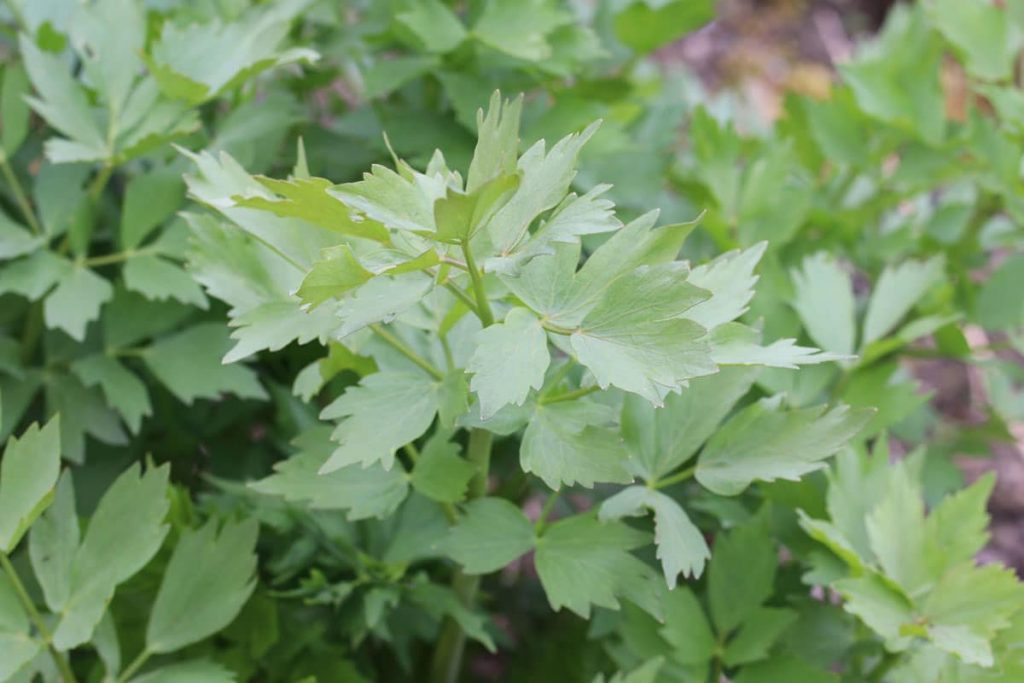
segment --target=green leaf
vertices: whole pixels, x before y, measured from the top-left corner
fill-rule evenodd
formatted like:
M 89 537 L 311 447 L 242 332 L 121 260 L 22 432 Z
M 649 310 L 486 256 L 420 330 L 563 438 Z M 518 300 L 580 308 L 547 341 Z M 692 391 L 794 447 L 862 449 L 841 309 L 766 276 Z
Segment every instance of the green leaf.
M 714 373 L 717 369 L 710 357 L 708 345 L 703 340 L 707 330 L 695 322 L 680 318 L 689 308 L 707 298 L 707 292 L 687 283 L 688 269 L 682 264 L 664 264 L 656 266 L 643 266 L 612 282 L 602 299 L 584 317 L 579 329 L 571 333 L 571 344 L 580 362 L 591 370 L 602 389 L 611 385 L 640 395 L 659 407 L 669 391 L 678 391 L 685 380 Z
M 4 213 L 0 210 L 0 260 L 11 259 L 31 253 L 44 244 L 44 239 L 40 236 L 32 234 L 13 221 Z
M 121 217 L 120 230 L 122 248 L 129 249 L 137 247 L 149 236 L 154 229 L 172 216 L 181 206 L 184 200 L 184 184 L 179 173 L 167 168 L 134 176 L 126 185 Z
M 265 494 L 279 496 L 289 501 L 306 503 L 310 509 L 335 510 L 348 510 L 347 519 L 356 520 L 374 517 L 383 518 L 393 513 L 407 496 L 408 484 L 404 475 L 397 467 L 387 471 L 379 464 L 363 467 L 357 464 L 347 466 L 322 475 L 320 469 L 333 450 L 333 444 L 329 439 L 331 428 L 323 424 L 303 433 L 295 441 L 300 450 L 290 457 L 275 464 L 274 474 L 250 485 L 255 490 Z
M 464 572 L 470 574 L 487 574 L 499 570 L 533 548 L 534 544 L 534 527 L 519 508 L 504 499 L 487 497 L 471 501 L 465 506 L 463 514 L 442 543 L 443 551 L 462 566 Z
M 848 355 L 854 353 L 856 338 L 855 303 L 853 293 L 853 287 L 850 277 L 831 256 L 824 252 L 819 252 L 804 259 L 800 270 L 791 271 L 796 293 L 792 303 L 811 339 L 822 348 L 839 354 Z
M 716 647 L 715 639 L 700 602 L 691 590 L 683 585 L 672 590 L 667 597 L 664 626 L 659 630 L 660 635 L 673 647 L 673 657 L 683 664 L 698 664 L 712 660 Z
M 647 401 L 636 395 L 625 395 L 621 420 L 623 437 L 635 459 L 631 464 L 647 481 L 653 481 L 668 473 L 689 460 L 750 388 L 759 373 L 759 368 L 735 367 L 724 368 L 716 374 L 694 379 L 677 394 L 668 394 L 663 407 L 656 409 Z
M 614 27 L 616 35 L 623 44 L 641 54 L 649 53 L 699 28 L 715 18 L 715 0 L 634 0 L 615 16 Z
M 473 238 L 481 227 L 489 222 L 496 212 L 504 206 L 519 186 L 520 176 L 508 174 L 495 177 L 473 192 L 465 194 L 450 186 L 446 188 L 445 195 L 437 199 L 433 206 L 434 220 L 437 230 L 433 238 L 437 241 L 452 244 L 460 244 Z
M 1012 72 L 1017 40 L 1011 40 L 1011 21 L 1006 10 L 1001 6 L 987 0 L 965 3 L 954 0 L 938 0 L 928 7 L 936 26 L 964 57 L 965 67 L 972 76 L 987 80 L 1002 80 L 1008 78 Z
M 539 405 L 526 428 L 520 447 L 520 463 L 524 471 L 533 473 L 542 479 L 550 488 L 557 490 L 563 485 L 579 484 L 591 488 L 596 482 L 628 483 L 632 480 L 625 468 L 629 455 L 614 433 L 601 425 L 612 422 L 614 415 L 604 406 L 579 400 Z
M 907 466 L 897 466 L 890 472 L 882 497 L 866 519 L 866 528 L 871 547 L 887 577 L 901 587 L 908 596 L 913 597 L 926 587 L 932 578 L 929 573 L 925 544 L 925 518 L 924 503 L 920 486 L 912 480 Z M 900 534 L 893 534 L 892 529 L 900 529 Z
M 208 302 L 200 287 L 188 273 L 170 261 L 154 255 L 149 254 L 130 257 L 123 267 L 124 282 L 127 289 L 138 292 L 150 300 L 162 300 L 173 299 L 185 304 L 204 309 L 208 308 Z
M 486 116 L 482 109 L 477 110 L 476 120 L 478 132 L 478 138 L 467 176 L 466 193 L 473 194 L 489 183 L 502 176 L 514 175 L 516 171 L 519 146 L 519 131 L 523 97 L 518 97 L 512 100 L 502 100 L 500 92 L 496 91 L 491 94 Z
M 593 124 L 580 132 L 564 137 L 547 152 L 544 140 L 538 141 L 521 156 L 517 164 L 521 179 L 515 194 L 495 213 L 487 225 L 487 230 L 498 256 L 509 256 L 526 236 L 530 225 L 541 213 L 558 205 L 565 196 L 575 175 L 575 168 L 578 155 L 583 146 L 597 132 L 597 124 Z
M 762 520 L 754 520 L 717 536 L 708 571 L 708 596 L 711 616 L 719 635 L 727 634 L 750 618 L 771 594 L 778 562 L 773 538 L 768 533 Z
M 291 21 L 307 7 L 310 0 L 287 0 L 266 6 L 255 6 L 240 17 L 228 23 L 215 19 L 209 22 L 180 25 L 175 22 L 164 22 L 160 36 L 147 56 L 147 64 L 165 94 L 196 104 L 212 98 L 242 81 L 270 68 L 300 61 L 312 62 L 318 59 L 317 53 L 310 49 L 296 48 L 282 51 L 280 47 L 289 32 Z
M 798 613 L 789 609 L 762 607 L 753 612 L 745 621 L 734 639 L 728 643 L 723 658 L 723 663 L 729 667 L 747 664 L 767 658 L 771 649 L 779 639 L 783 632 L 797 620 Z
M 382 322 L 387 323 L 419 303 L 432 290 L 434 283 L 433 279 L 421 273 L 405 273 L 394 276 L 386 275 L 378 276 L 355 290 L 342 302 L 335 315 L 343 321 L 337 332 L 337 337 L 342 338 L 375 323 Z
M 984 548 L 989 539 L 988 529 L 990 520 L 986 507 L 996 482 L 995 473 L 990 473 L 981 477 L 966 489 L 950 494 L 934 507 L 925 522 L 925 548 L 930 573 L 936 577 L 956 565 L 969 562 Z
M 32 40 L 23 34 L 19 39 L 19 47 L 25 62 L 25 67 L 39 98 L 27 98 L 33 109 L 55 129 L 70 139 L 63 142 L 65 147 L 75 149 L 74 160 L 101 160 L 107 158 L 111 153 L 107 146 L 104 136 L 84 89 L 74 80 L 64 62 L 59 56 L 40 50 Z
M 555 29 L 570 22 L 573 17 L 549 0 L 493 0 L 484 6 L 484 10 L 472 29 L 472 35 L 477 41 L 494 49 L 523 60 L 538 62 L 551 56 L 552 50 L 548 38 Z
M 793 338 L 779 339 L 766 346 L 760 346 L 760 332 L 740 323 L 733 322 L 723 324 L 710 333 L 711 357 L 714 362 L 721 366 L 735 365 L 740 366 L 761 366 L 790 369 L 796 369 L 803 365 L 810 365 L 843 360 L 848 360 L 852 357 L 819 350 L 815 348 L 799 346 Z
M 217 399 L 223 393 L 232 393 L 242 398 L 266 398 L 266 393 L 251 370 L 239 365 L 223 365 L 220 359 L 230 345 L 225 327 L 218 323 L 204 323 L 192 327 L 155 343 L 144 352 L 143 359 L 155 376 L 163 382 L 172 393 L 185 403 L 190 403 L 198 398 Z
M 129 683 L 235 683 L 236 679 L 235 673 L 219 664 L 205 660 L 194 660 L 185 662 L 167 665 L 148 673 L 132 678 Z
M 896 326 L 900 321 L 930 288 L 944 279 L 944 260 L 940 255 L 924 262 L 914 261 L 907 261 L 897 266 L 886 268 L 880 276 L 872 294 L 865 317 L 862 344 L 864 345 L 881 338 Z
M 661 600 L 663 593 L 658 576 L 649 566 L 627 551 L 649 543 L 649 536 L 618 522 L 602 523 L 590 516 L 573 516 L 551 524 L 536 542 L 535 565 L 552 608 L 558 610 L 564 607 L 586 619 L 590 617 L 592 605 L 617 610 L 620 606 L 619 598 L 625 598 L 658 617 L 663 611 Z
M 108 281 L 84 267 L 76 266 L 62 276 L 56 288 L 44 301 L 44 320 L 48 328 L 63 330 L 76 341 L 84 341 L 87 324 L 99 318 L 101 306 L 113 297 L 113 288 Z
M 52 501 L 60 470 L 60 420 L 56 417 L 41 428 L 34 423 L 18 438 L 12 437 L 8 440 L 0 466 L 0 551 L 9 554 L 17 545 L 30 526 Z
M 15 673 L 36 656 L 43 649 L 43 644 L 30 634 L 28 617 L 24 612 L 13 587 L 5 574 L 0 574 L 0 680 L 5 681 L 11 680 Z
M 446 53 L 456 48 L 467 37 L 467 32 L 456 14 L 440 0 L 415 0 L 408 9 L 398 12 L 395 16 L 396 21 L 415 36 L 427 51 L 435 53 Z
M 323 258 L 315 263 L 303 280 L 295 294 L 312 309 L 333 298 L 340 298 L 347 292 L 367 282 L 375 275 L 363 266 L 347 244 L 343 244 L 325 250 L 322 254 Z
M 706 263 L 694 267 L 688 278 L 688 283 L 711 292 L 710 298 L 695 305 L 686 312 L 686 318 L 693 320 L 709 330 L 736 319 L 746 312 L 749 303 L 754 295 L 754 286 L 759 278 L 752 273 L 767 249 L 767 242 L 761 242 L 749 248 L 727 252 Z
M 871 416 L 870 411 L 854 410 L 842 405 L 828 410 L 826 406 L 783 411 L 777 398 L 762 400 L 746 408 L 723 425 L 708 442 L 699 459 L 696 474 L 697 479 L 703 486 L 720 495 L 738 495 L 754 481 L 796 480 L 803 475 L 824 467 L 823 460 L 840 449 L 866 425 Z
M 528 309 L 517 307 L 510 310 L 504 321 L 483 329 L 477 335 L 477 345 L 466 366 L 466 371 L 473 374 L 469 387 L 477 396 L 480 403 L 480 417 L 485 420 L 490 418 L 499 410 L 509 404 L 522 406 L 531 389 L 538 390 L 542 387 L 550 359 L 546 334 L 540 322 Z
M 95 354 L 75 361 L 70 368 L 86 387 L 99 386 L 102 390 L 107 403 L 121 414 L 132 433 L 138 433 L 143 418 L 152 414 L 152 406 L 144 383 L 117 360 L 105 354 Z
M 448 435 L 442 431 L 437 431 L 428 441 L 415 465 L 410 482 L 415 490 L 430 499 L 443 503 L 454 503 L 462 501 L 465 497 L 468 485 L 477 470 L 476 466 L 459 456 L 459 446 L 448 440 Z
M 348 465 L 359 464 L 366 467 L 379 462 L 387 471 L 393 467 L 395 451 L 420 436 L 429 428 L 437 411 L 437 385 L 430 377 L 418 372 L 382 371 L 363 378 L 358 386 L 350 388 L 321 412 L 321 419 L 342 419 L 331 437 L 340 444 L 320 468 L 321 473 L 328 473 Z
M 79 546 L 81 534 L 76 509 L 75 493 L 71 472 L 67 469 L 60 478 L 52 504 L 32 527 L 29 536 L 29 554 L 34 574 L 42 590 L 47 607 L 56 613 L 66 603 L 70 595 L 73 560 Z
M 322 178 L 292 178 L 288 180 L 279 180 L 257 175 L 256 180 L 265 188 L 283 199 L 249 193 L 236 195 L 232 198 L 238 206 L 270 212 L 278 216 L 299 218 L 331 231 L 384 243 L 389 241 L 388 231 L 382 224 L 372 220 L 354 221 L 351 211 L 332 190 L 337 186 Z
M 898 9 L 890 14 L 880 38 L 864 47 L 853 62 L 840 66 L 840 72 L 845 82 L 849 85 L 860 108 L 871 117 L 897 127 L 909 134 L 933 145 L 941 142 L 945 134 L 945 112 L 944 97 L 940 82 L 941 46 L 925 20 L 923 5 Z
M 645 515 L 645 508 L 654 513 L 655 527 L 655 543 L 657 547 L 657 556 L 661 563 L 666 582 L 670 590 L 675 588 L 679 575 L 696 578 L 701 575 L 706 561 L 710 556 L 710 551 L 702 534 L 677 502 L 663 493 L 641 486 L 630 486 L 603 502 L 598 515 L 602 521 L 629 516 Z
M 962 626 L 989 639 L 998 631 L 1010 627 L 1010 617 L 1020 612 L 1024 597 L 1024 587 L 1012 570 L 997 564 L 974 566 L 972 561 L 959 565 L 948 572 L 938 581 L 921 606 L 921 614 L 927 623 L 938 626 Z
M 105 493 L 92 517 L 72 562 L 70 590 L 67 600 L 61 605 L 58 624 L 53 632 L 55 646 L 62 652 L 86 642 L 90 639 L 118 585 L 140 571 L 160 548 L 169 528 L 163 521 L 170 506 L 167 491 L 169 469 L 166 465 L 141 473 L 138 465 L 133 465 L 123 472 Z
M 85 435 L 91 435 L 101 442 L 113 445 L 123 445 L 127 443 L 127 438 L 118 415 L 109 408 L 98 390 L 85 388 L 73 374 L 58 374 L 47 378 L 45 386 L 45 397 L 50 414 L 60 414 L 61 450 L 64 458 L 78 464 L 84 463 L 85 453 Z
M 372 99 L 384 96 L 398 89 L 409 82 L 437 69 L 440 63 L 437 57 L 433 55 L 411 55 L 379 60 L 363 73 L 363 78 L 365 89 L 365 96 Z
M 218 530 L 218 522 L 212 519 L 199 529 L 183 533 L 171 557 L 152 608 L 146 634 L 146 649 L 154 653 L 169 653 L 199 641 L 225 628 L 239 613 L 254 589 L 256 562 L 255 546 L 258 534 L 258 524 L 254 518 L 238 523 L 227 522 Z
M 4 153 L 8 156 L 12 155 L 21 145 L 28 133 L 30 112 L 25 98 L 29 90 L 28 76 L 23 65 L 7 63 L 3 71 L 3 84 L 0 90 L 0 118 L 3 122 L 3 128 L 0 132 L 0 144 Z
M 913 620 L 911 605 L 903 596 L 874 575 L 869 574 L 864 576 L 840 580 L 834 584 L 834 588 L 839 591 L 845 601 L 843 606 L 846 611 L 860 618 L 866 625 L 877 633 L 891 645 L 898 646 L 904 642 L 902 627 Z
M 0 294 L 7 293 L 19 294 L 32 301 L 40 300 L 55 284 L 71 272 L 72 266 L 68 261 L 59 257 L 47 250 L 40 250 L 5 266 L 0 272 Z

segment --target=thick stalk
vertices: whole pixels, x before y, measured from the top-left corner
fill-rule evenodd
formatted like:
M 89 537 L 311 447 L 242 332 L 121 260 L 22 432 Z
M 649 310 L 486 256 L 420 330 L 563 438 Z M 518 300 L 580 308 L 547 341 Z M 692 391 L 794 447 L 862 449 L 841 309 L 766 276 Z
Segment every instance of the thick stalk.
M 494 323 L 493 314 L 484 287 L 482 273 L 476 264 L 475 259 L 468 243 L 463 242 L 462 247 L 465 257 L 468 270 L 472 281 L 473 289 L 477 305 L 477 313 L 484 328 Z
M 696 472 L 696 464 L 669 476 L 651 483 L 650 488 L 657 489 L 664 488 L 680 482 L 685 481 L 693 477 Z
M 6 554 L 0 552 L 0 565 L 7 576 L 18 598 L 47 648 L 59 672 L 63 683 L 77 683 L 77 680 L 66 658 L 52 645 L 52 636 L 16 571 Z
M 453 619 L 447 618 L 443 627 L 435 653 L 432 669 L 432 679 L 434 683 L 456 683 L 462 666 L 462 659 L 465 648 L 466 635 Z M 484 429 L 476 428 L 470 431 L 467 455 L 468 460 L 476 466 L 476 473 L 470 483 L 468 491 L 468 499 L 482 498 L 486 493 L 493 437 L 492 433 Z M 453 575 L 451 586 L 463 604 L 470 607 L 475 599 L 480 583 L 480 576 L 473 576 L 465 574 L 460 570 Z

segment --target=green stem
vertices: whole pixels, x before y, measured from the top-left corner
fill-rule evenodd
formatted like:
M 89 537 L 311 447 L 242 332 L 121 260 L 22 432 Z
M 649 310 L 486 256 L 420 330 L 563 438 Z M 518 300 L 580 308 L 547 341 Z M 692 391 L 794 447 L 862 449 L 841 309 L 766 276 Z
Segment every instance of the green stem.
M 484 287 L 482 274 L 475 261 L 471 248 L 467 242 L 462 242 L 462 248 L 466 261 L 467 268 L 471 277 L 476 303 L 477 314 L 481 321 L 484 327 L 490 326 L 494 321 L 493 314 Z
M 378 324 L 371 324 L 369 328 L 383 340 L 433 377 L 438 380 L 443 380 L 445 375 L 441 371 L 411 348 L 400 339 L 385 328 Z
M 36 234 L 42 235 L 43 231 L 40 223 L 30 203 L 22 185 L 13 170 L 7 158 L 6 154 L 0 151 L 0 168 L 14 196 L 16 202 L 25 219 Z
M 0 565 L 7 576 L 18 598 L 45 644 L 53 660 L 59 671 L 63 683 L 77 683 L 77 680 L 66 658 L 52 644 L 52 635 L 43 620 L 39 612 L 12 564 L 5 553 L 0 553 Z
M 121 673 L 116 679 L 116 683 L 124 683 L 130 679 L 148 660 L 151 657 L 152 653 L 144 649 Z
M 659 489 L 667 487 L 680 482 L 688 480 L 694 476 L 698 467 L 694 465 L 665 478 L 656 480 L 650 484 L 650 488 L 655 489 Z
M 555 395 L 539 397 L 538 403 L 543 404 L 548 404 L 573 400 L 580 398 L 600 390 L 599 385 L 592 385 L 592 386 L 580 388 Z
M 466 635 L 453 619 L 448 618 L 445 622 L 439 639 L 432 666 L 432 682 L 437 683 L 455 683 L 461 671 Z M 466 458 L 477 467 L 477 471 L 469 486 L 468 495 L 470 500 L 482 497 L 486 494 L 493 438 L 492 433 L 484 429 L 474 428 L 470 432 Z M 451 586 L 464 606 L 471 607 L 480 584 L 480 576 L 467 575 L 460 570 L 453 575 Z
M 709 676 L 709 683 L 721 683 L 722 677 L 722 662 L 720 657 L 716 656 L 713 660 L 711 670 Z
M 556 325 L 547 321 L 541 321 L 542 327 L 547 330 L 560 335 L 569 336 L 575 333 L 577 330 L 572 328 L 568 328 Z
M 121 252 L 117 252 L 100 256 L 90 257 L 81 259 L 80 262 L 83 266 L 92 267 L 96 267 L 114 264 L 122 262 L 134 257 L 140 256 L 156 252 L 152 249 L 143 249 L 139 250 L 129 249 Z
M 547 521 L 556 504 L 559 499 L 561 494 L 561 490 L 554 490 L 548 497 L 544 505 L 535 525 L 535 535 L 539 537 L 543 532 L 547 525 Z
M 446 282 L 444 286 L 459 299 L 475 314 L 479 316 L 479 314 L 475 300 L 464 291 L 453 283 L 451 282 Z
M 105 164 L 89 186 L 88 194 L 93 203 L 97 202 L 108 182 L 113 172 L 113 164 Z

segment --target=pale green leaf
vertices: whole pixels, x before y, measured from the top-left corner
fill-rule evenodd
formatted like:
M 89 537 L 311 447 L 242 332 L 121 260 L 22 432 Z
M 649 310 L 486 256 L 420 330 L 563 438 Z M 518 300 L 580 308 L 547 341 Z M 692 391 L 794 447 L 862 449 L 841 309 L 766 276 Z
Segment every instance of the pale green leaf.
M 208 302 L 200 287 L 188 273 L 170 261 L 155 255 L 147 254 L 129 258 L 123 268 L 124 283 L 127 289 L 138 292 L 150 300 L 161 300 L 174 299 L 182 303 L 204 309 L 208 308 Z
M 60 470 L 60 417 L 55 417 L 41 428 L 35 422 L 18 438 L 12 437 L 8 440 L 0 466 L 0 551 L 9 554 L 17 545 L 30 526 L 52 501 Z
M 437 385 L 429 376 L 418 372 L 384 371 L 364 377 L 358 386 L 351 387 L 340 397 L 324 409 L 321 415 L 322 420 L 343 418 L 331 436 L 339 445 L 319 470 L 323 473 L 328 473 L 348 465 L 359 464 L 366 467 L 379 462 L 387 471 L 393 467 L 395 451 L 421 436 L 430 426 L 437 411 Z
M 709 355 L 709 348 L 703 339 L 707 331 L 696 322 L 679 318 L 689 308 L 707 298 L 708 293 L 686 282 L 688 270 L 683 264 L 665 264 L 656 266 L 643 266 L 614 281 L 594 308 L 587 313 L 580 326 L 571 336 L 571 344 L 581 363 L 591 370 L 601 387 L 606 388 L 611 385 L 642 396 L 655 405 L 661 405 L 669 391 L 677 391 L 686 380 L 714 373 L 717 369 Z
M 856 616 L 890 644 L 899 646 L 904 637 L 902 627 L 913 621 L 912 608 L 907 599 L 874 575 L 869 574 L 863 576 L 840 580 L 834 584 L 835 589 L 842 595 L 845 601 L 843 606 L 846 611 Z
M 722 369 L 716 374 L 694 379 L 678 394 L 668 394 L 663 407 L 655 408 L 646 400 L 636 395 L 625 395 L 621 420 L 623 436 L 635 459 L 631 464 L 647 481 L 653 481 L 670 472 L 690 459 L 751 387 L 759 372 L 757 368 L 736 367 Z
M 459 445 L 448 440 L 447 436 L 442 430 L 429 439 L 416 463 L 412 473 L 410 483 L 421 494 L 440 503 L 454 503 L 462 501 L 465 497 L 468 485 L 477 470 L 475 466 L 459 455 Z
M 738 495 L 755 480 L 772 481 L 779 479 L 797 480 L 803 475 L 824 467 L 823 460 L 840 449 L 866 425 L 872 412 L 841 406 L 829 410 L 824 406 L 803 409 L 783 410 L 777 398 L 762 400 L 746 408 L 731 419 L 708 441 L 698 461 L 696 477 L 701 484 L 719 495 Z
M 752 273 L 767 249 L 767 242 L 761 242 L 749 248 L 727 252 L 706 263 L 694 267 L 688 278 L 689 283 L 710 292 L 710 298 L 695 305 L 686 312 L 685 317 L 698 323 L 710 330 L 722 324 L 735 320 L 745 313 L 754 294 L 754 286 L 759 278 Z
M 42 590 L 45 601 L 50 610 L 56 612 L 67 602 L 70 593 L 72 564 L 79 545 L 81 533 L 77 514 L 73 482 L 70 471 L 66 471 L 59 480 L 53 504 L 49 507 L 32 527 L 29 536 L 29 554 L 33 571 Z
M 852 354 L 855 348 L 856 336 L 855 305 L 851 277 L 834 259 L 823 251 L 804 259 L 800 269 L 791 272 L 795 290 L 795 295 L 792 303 L 811 339 L 823 349 L 845 355 Z
M 57 625 L 53 632 L 55 646 L 63 651 L 86 642 L 90 639 L 118 585 L 140 571 L 161 547 L 169 527 L 163 522 L 170 506 L 167 491 L 169 467 L 165 465 L 140 474 L 140 467 L 133 465 L 121 474 L 105 493 L 92 517 L 72 562 L 70 590 L 67 600 L 61 606 Z
M 572 21 L 572 16 L 550 0 L 493 0 L 487 4 L 472 29 L 472 35 L 479 42 L 516 58 L 536 62 L 551 57 L 552 51 L 548 38 L 555 29 Z
M 531 389 L 538 390 L 542 387 L 550 359 L 546 334 L 539 321 L 527 308 L 515 307 L 509 311 L 504 321 L 483 329 L 477 335 L 477 346 L 466 366 L 466 371 L 473 374 L 469 387 L 477 396 L 480 403 L 480 418 L 487 420 L 507 404 L 523 405 Z
M 771 594 L 778 562 L 774 540 L 769 534 L 762 520 L 758 519 L 726 532 L 718 534 L 708 570 L 708 597 L 711 616 L 719 635 L 727 634 L 751 617 Z
M 919 484 L 911 479 L 911 475 L 906 465 L 899 465 L 890 471 L 882 497 L 866 519 L 866 527 L 871 547 L 886 576 L 902 588 L 907 595 L 913 598 L 926 588 L 931 579 L 926 552 L 925 512 L 922 491 Z M 892 533 L 894 529 L 900 529 L 898 534 Z
M 182 534 L 169 561 L 159 590 L 152 606 L 146 634 L 146 648 L 155 653 L 172 652 L 210 636 L 227 626 L 241 610 L 254 589 L 256 562 L 255 546 L 258 534 L 258 524 L 254 518 L 239 523 L 227 522 L 218 530 L 218 521 L 211 520 L 198 530 L 189 530 Z
M 944 260 L 942 256 L 937 256 L 927 261 L 907 261 L 897 266 L 888 267 L 884 270 L 875 286 L 865 315 L 862 346 L 881 338 L 896 326 L 925 293 L 944 278 Z
M 219 323 L 203 323 L 156 342 L 145 351 L 143 358 L 150 370 L 183 402 L 190 403 L 197 398 L 216 399 L 223 393 L 232 393 L 242 398 L 266 398 L 266 393 L 251 370 L 240 365 L 225 365 L 220 361 L 230 345 L 226 329 Z
M 21 145 L 28 133 L 30 113 L 25 97 L 29 90 L 28 76 L 23 65 L 15 63 L 7 63 L 3 71 L 3 84 L 0 90 L 0 118 L 3 122 L 3 127 L 0 131 L 0 143 L 5 154 L 11 156 Z
M 491 96 L 486 114 L 478 109 L 476 118 L 478 138 L 474 153 L 468 172 L 466 186 L 467 193 L 473 193 L 498 177 L 515 173 L 519 146 L 519 130 L 523 99 L 522 95 L 512 100 L 502 100 L 500 92 L 494 91 Z
M 675 588 L 679 576 L 698 578 L 711 554 L 703 535 L 676 501 L 663 493 L 641 486 L 630 486 L 603 502 L 598 515 L 602 521 L 645 514 L 645 508 L 654 513 L 655 527 L 655 543 L 657 547 L 657 556 L 661 563 L 666 582 L 670 590 Z
M 6 574 L 0 574 L 0 681 L 8 681 L 24 665 L 33 659 L 43 649 L 43 644 L 37 639 L 32 637 L 29 631 L 29 621 Z
M 311 509 L 347 510 L 349 519 L 356 520 L 372 517 L 385 517 L 393 513 L 408 494 L 408 484 L 404 475 L 397 467 L 387 471 L 377 464 L 364 468 L 356 463 L 321 475 L 320 469 L 333 450 L 333 444 L 329 439 L 331 429 L 327 425 L 315 427 L 296 438 L 299 451 L 290 457 L 275 464 L 275 473 L 249 486 L 262 493 L 279 496 L 289 501 L 306 503 Z
M 0 272 L 0 294 L 9 292 L 19 294 L 32 301 L 40 299 L 73 270 L 72 263 L 57 256 L 48 250 L 39 250 L 26 257 L 5 265 Z
M 184 199 L 184 184 L 179 173 L 166 168 L 134 176 L 126 185 L 121 217 L 120 230 L 121 244 L 126 249 L 134 248 L 143 242 L 155 228 L 171 217 L 180 207 Z
M 0 210 L 0 260 L 12 259 L 33 252 L 44 243 L 44 239 L 38 235 L 34 235 L 10 219 L 4 212 Z
M 504 499 L 487 497 L 469 502 L 464 508 L 464 513 L 442 543 L 443 551 L 462 566 L 463 571 L 469 574 L 486 574 L 499 570 L 533 548 L 534 542 L 534 527 L 519 508 Z
M 84 341 L 87 325 L 99 317 L 102 305 L 113 297 L 113 288 L 108 281 L 87 268 L 76 266 L 62 276 L 56 288 L 44 301 L 44 320 L 48 328 L 62 330 L 77 341 Z
M 219 18 L 202 24 L 196 23 L 181 25 L 175 22 L 166 22 L 146 61 L 161 88 L 169 96 L 185 99 L 194 104 L 210 99 L 239 82 L 269 68 L 299 61 L 313 62 L 318 58 L 317 53 L 309 49 L 281 50 L 281 46 L 288 34 L 292 20 L 308 6 L 310 0 L 287 0 L 269 5 L 255 6 L 234 21 L 225 24 Z
M 744 665 L 767 658 L 771 649 L 779 639 L 783 632 L 797 620 L 798 613 L 789 609 L 762 607 L 753 612 L 745 621 L 734 639 L 728 643 L 723 658 L 723 663 L 727 666 Z
M 444 53 L 453 50 L 465 39 L 467 32 L 456 14 L 440 0 L 415 0 L 406 10 L 396 13 L 395 18 L 398 23 L 414 34 L 428 51 L 436 53 Z
M 591 488 L 596 482 L 629 483 L 632 479 L 625 468 L 629 455 L 615 433 L 603 426 L 611 422 L 614 417 L 605 406 L 580 400 L 539 405 L 522 438 L 520 449 L 520 463 L 524 471 L 532 473 L 539 477 L 551 488 L 556 490 L 565 485 L 579 484 Z
M 715 639 L 703 608 L 695 595 L 688 587 L 678 586 L 668 594 L 665 612 L 665 622 L 659 633 L 673 647 L 673 657 L 684 664 L 697 664 L 711 660 L 716 648 Z
M 1008 11 L 994 1 L 980 0 L 976 2 L 961 2 L 957 0 L 937 0 L 928 7 L 936 26 L 964 57 L 965 66 L 969 74 L 978 78 L 989 80 L 1004 80 L 1011 75 L 1016 51 L 1019 47 L 1019 40 L 1013 37 L 1012 21 L 1008 16 Z
M 108 404 L 119 412 L 125 421 L 132 433 L 138 433 L 143 418 L 152 414 L 152 408 L 145 384 L 119 361 L 107 354 L 96 354 L 75 360 L 70 367 L 86 387 L 99 386 Z
M 521 177 L 520 184 L 514 195 L 496 212 L 487 225 L 487 231 L 498 256 L 508 256 L 517 247 L 527 234 L 529 226 L 541 213 L 558 205 L 565 196 L 576 173 L 575 168 L 577 157 L 582 147 L 596 132 L 598 124 L 593 124 L 581 132 L 566 136 L 546 152 L 544 140 L 536 143 L 525 152 L 516 164 Z
M 536 542 L 535 565 L 549 602 L 555 611 L 565 607 L 584 618 L 590 618 L 592 606 L 619 609 L 620 599 L 625 598 L 657 616 L 663 612 L 661 580 L 652 568 L 628 552 L 649 542 L 649 536 L 618 522 L 602 523 L 590 516 L 573 516 L 552 524 Z

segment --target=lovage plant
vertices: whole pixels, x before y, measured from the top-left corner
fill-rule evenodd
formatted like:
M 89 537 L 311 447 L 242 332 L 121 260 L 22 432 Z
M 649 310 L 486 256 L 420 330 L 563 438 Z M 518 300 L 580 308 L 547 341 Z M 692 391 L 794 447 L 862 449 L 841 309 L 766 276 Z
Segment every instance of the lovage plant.
M 486 114 L 479 114 L 479 140 L 465 179 L 437 151 L 423 172 L 396 158 L 394 170 L 377 165 L 359 181 L 339 185 L 308 175 L 303 154 L 288 180 L 250 176 L 229 155 L 191 154 L 198 170 L 186 179 L 192 196 L 221 215 L 189 215 L 195 235 L 192 270 L 211 295 L 229 303 L 237 343 L 226 360 L 317 338 L 329 352 L 300 373 L 294 389 L 302 398 L 328 401 L 319 416 L 335 428 L 312 426 L 298 439 L 298 451 L 255 489 L 319 509 L 346 509 L 349 519 L 392 518 L 356 563 L 354 577 L 332 584 L 321 574 L 310 585 L 337 605 L 362 601 L 352 630 L 389 639 L 401 653 L 412 640 L 432 638 L 408 612 L 444 621 L 433 655 L 433 676 L 440 681 L 457 679 L 467 634 L 493 650 L 496 633 L 479 614 L 477 595 L 498 571 L 530 552 L 550 606 L 590 618 L 594 607 L 617 609 L 624 600 L 663 620 L 667 593 L 684 577 L 700 577 L 712 552 L 675 486 L 693 478 L 716 499 L 737 496 L 757 481 L 793 480 L 818 469 L 864 427 L 870 413 L 839 406 L 790 409 L 781 395 L 745 401 L 761 366 L 789 368 L 843 358 L 781 340 L 762 345 L 758 329 L 736 322 L 753 294 L 763 243 L 694 267 L 677 257 L 692 224 L 656 227 L 656 211 L 622 225 L 601 185 L 580 196 L 571 191 L 578 152 L 596 130 L 595 124 L 548 147 L 540 141 L 518 156 L 521 99 L 503 102 L 496 93 Z M 726 589 L 711 602 L 727 635 L 760 605 Z M 559 504 L 560 493 L 598 486 L 593 509 L 582 509 L 574 496 Z M 519 503 L 535 495 L 547 497 L 536 519 L 529 519 Z M 623 520 L 652 513 L 654 536 Z M 660 570 L 632 553 L 653 543 Z M 450 572 L 430 560 L 450 558 Z

